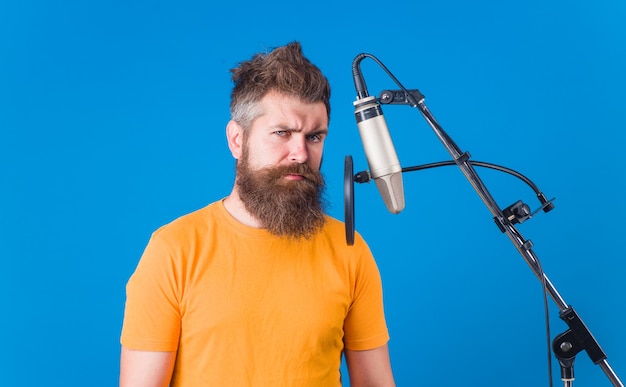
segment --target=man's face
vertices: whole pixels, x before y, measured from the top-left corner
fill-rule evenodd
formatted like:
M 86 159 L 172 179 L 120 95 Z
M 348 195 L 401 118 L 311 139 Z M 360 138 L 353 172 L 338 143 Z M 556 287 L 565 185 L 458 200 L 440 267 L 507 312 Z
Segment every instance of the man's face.
M 255 119 L 251 127 L 245 137 L 245 141 L 249 149 L 249 163 L 252 168 L 262 168 L 272 166 L 296 164 L 306 164 L 314 171 L 320 170 L 324 141 L 328 131 L 328 118 L 325 106 L 322 102 L 311 104 L 305 103 L 295 98 L 271 92 L 261 100 L 261 115 Z M 298 179 L 298 176 L 287 176 L 286 179 Z
M 326 109 L 323 103 L 308 104 L 296 99 L 273 93 L 266 96 L 262 101 L 263 114 L 255 120 L 252 126 L 244 137 L 241 152 L 237 167 L 237 186 L 239 195 L 247 210 L 261 222 L 262 226 L 277 235 L 299 238 L 312 236 L 324 224 L 324 215 L 322 198 L 324 183 L 320 170 L 324 140 L 326 136 L 328 120 Z

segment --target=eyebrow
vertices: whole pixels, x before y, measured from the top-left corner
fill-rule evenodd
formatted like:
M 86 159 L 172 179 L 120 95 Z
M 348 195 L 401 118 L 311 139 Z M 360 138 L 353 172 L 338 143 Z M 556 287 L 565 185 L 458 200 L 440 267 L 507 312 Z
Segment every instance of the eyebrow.
M 277 130 L 281 130 L 293 132 L 302 132 L 302 129 L 293 128 L 288 126 L 282 125 L 276 125 L 273 129 Z M 314 130 L 310 133 L 307 135 L 312 135 L 325 134 L 329 133 L 327 128 L 322 128 L 320 129 Z

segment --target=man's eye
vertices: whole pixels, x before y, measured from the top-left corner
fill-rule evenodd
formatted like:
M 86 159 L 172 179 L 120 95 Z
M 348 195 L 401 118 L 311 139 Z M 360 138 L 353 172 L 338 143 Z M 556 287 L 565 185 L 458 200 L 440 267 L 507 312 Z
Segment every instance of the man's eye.
M 288 131 L 282 130 L 277 130 L 279 131 L 275 131 L 274 134 L 276 134 L 278 136 L 286 136 L 288 133 Z
M 313 135 L 309 136 L 309 140 L 311 140 L 313 142 L 320 142 L 322 138 L 321 135 L 317 134 L 315 135 Z

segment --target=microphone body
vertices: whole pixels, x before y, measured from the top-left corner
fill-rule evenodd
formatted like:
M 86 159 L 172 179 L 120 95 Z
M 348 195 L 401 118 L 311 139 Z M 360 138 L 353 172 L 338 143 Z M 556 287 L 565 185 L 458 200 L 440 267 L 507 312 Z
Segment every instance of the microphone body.
M 388 210 L 392 213 L 396 214 L 402 211 L 405 206 L 401 166 L 396 152 L 380 105 L 373 95 L 357 99 L 354 103 L 356 120 L 369 167 L 371 176 L 374 180 Z

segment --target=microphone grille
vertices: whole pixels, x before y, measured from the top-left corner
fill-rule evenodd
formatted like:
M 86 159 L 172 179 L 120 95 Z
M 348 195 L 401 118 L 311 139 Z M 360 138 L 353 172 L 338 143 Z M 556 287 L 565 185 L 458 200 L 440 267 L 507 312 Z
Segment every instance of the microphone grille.
M 383 200 L 388 210 L 392 213 L 397 214 L 403 210 L 405 206 L 405 203 L 403 189 L 402 172 L 398 172 L 378 177 L 374 179 Z

